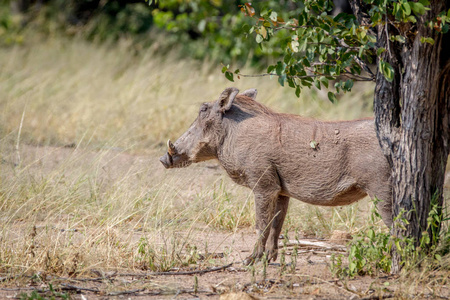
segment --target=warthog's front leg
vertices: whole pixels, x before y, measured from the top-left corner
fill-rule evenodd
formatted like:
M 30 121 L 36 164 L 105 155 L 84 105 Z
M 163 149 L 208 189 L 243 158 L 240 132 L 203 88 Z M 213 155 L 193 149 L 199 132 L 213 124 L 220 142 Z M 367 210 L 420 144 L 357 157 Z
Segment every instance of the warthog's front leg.
M 269 236 L 267 242 L 267 249 L 266 251 L 268 255 L 268 259 L 274 261 L 277 259 L 278 251 L 278 241 L 287 212 L 289 203 L 289 197 L 283 196 L 278 196 L 275 212 L 274 219 L 272 223 Z
M 269 232 L 271 232 L 272 223 L 275 212 L 275 209 L 278 198 L 278 193 L 258 192 L 254 190 L 255 197 L 256 219 L 256 230 L 258 237 L 257 241 L 255 244 L 252 254 L 244 260 L 244 264 L 248 265 L 253 263 L 257 260 L 263 257 L 265 250 L 265 246 L 269 236 Z

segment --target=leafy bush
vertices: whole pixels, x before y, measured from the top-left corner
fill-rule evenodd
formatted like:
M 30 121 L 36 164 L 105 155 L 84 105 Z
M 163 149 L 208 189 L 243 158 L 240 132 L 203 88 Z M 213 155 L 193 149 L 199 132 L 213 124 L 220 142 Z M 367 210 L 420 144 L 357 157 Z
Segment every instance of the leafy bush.
M 375 275 L 380 272 L 390 273 L 393 258 L 391 254 L 394 246 L 402 259 L 400 263 L 407 272 L 423 266 L 430 269 L 441 267 L 447 268 L 450 267 L 442 264 L 443 256 L 448 255 L 450 247 L 449 243 L 450 237 L 448 230 L 439 230 L 449 218 L 444 216 L 443 209 L 437 206 L 437 195 L 431 200 L 431 208 L 427 222 L 427 228 L 423 232 L 419 247 L 415 246 L 414 239 L 410 238 L 404 238 L 402 239 L 391 236 L 389 232 L 383 231 L 376 224 L 382 219 L 376 208 L 376 204 L 379 200 L 375 200 L 368 226 L 355 235 L 349 245 L 348 266 L 344 267 L 342 255 L 332 257 L 330 269 L 333 274 L 338 277 L 353 277 L 356 275 Z M 400 212 L 394 221 L 395 226 L 403 226 L 406 221 L 404 217 L 405 212 Z M 435 247 L 440 239 L 443 241 L 439 247 Z M 431 239 L 428 232 L 432 232 Z M 431 249 L 428 251 L 423 251 L 423 249 Z
M 363 275 L 367 274 L 372 275 L 376 274 L 381 271 L 389 274 L 392 261 L 391 254 L 391 250 L 392 244 L 390 240 L 391 238 L 389 232 L 381 230 L 379 226 L 375 225 L 381 220 L 381 218 L 374 204 L 367 227 L 359 231 L 353 238 L 349 245 L 348 263 L 348 267 L 344 267 L 342 261 L 342 255 L 336 257 L 332 256 L 331 270 L 334 275 L 338 277 L 353 277 L 358 274 Z

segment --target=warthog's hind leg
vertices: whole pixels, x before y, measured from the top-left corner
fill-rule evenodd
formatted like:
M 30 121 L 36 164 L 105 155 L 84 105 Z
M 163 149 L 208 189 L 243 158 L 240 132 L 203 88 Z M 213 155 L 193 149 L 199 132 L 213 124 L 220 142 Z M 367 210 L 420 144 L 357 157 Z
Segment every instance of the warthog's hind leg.
M 391 228 L 393 223 L 392 206 L 392 197 L 389 193 L 389 195 L 385 195 L 382 199 L 380 195 L 380 202 L 377 203 L 377 209 L 381 216 L 384 222 L 388 228 Z
M 378 211 L 387 227 L 391 228 L 393 223 L 392 206 L 392 191 L 390 182 L 389 178 L 379 182 L 374 181 L 374 186 L 369 188 L 368 192 L 369 196 L 373 199 L 376 197 L 379 201 L 376 206 Z

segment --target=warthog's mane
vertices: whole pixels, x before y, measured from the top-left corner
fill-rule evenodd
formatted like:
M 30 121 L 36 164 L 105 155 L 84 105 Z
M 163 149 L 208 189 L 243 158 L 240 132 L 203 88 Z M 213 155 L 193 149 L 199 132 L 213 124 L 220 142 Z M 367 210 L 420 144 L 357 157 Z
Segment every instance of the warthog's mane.
M 277 113 L 266 106 L 256 101 L 249 97 L 238 95 L 235 99 L 233 103 L 234 105 L 238 107 L 242 110 L 248 113 L 255 114 L 260 114 L 273 115 L 277 114 Z
M 277 112 L 273 110 L 261 103 L 248 97 L 242 95 L 238 95 L 234 100 L 233 104 L 246 114 L 249 114 L 253 116 L 260 115 L 272 116 L 279 120 L 286 119 L 293 119 L 291 118 L 300 119 L 304 121 L 323 123 L 339 123 L 342 125 L 347 124 L 354 124 L 358 123 L 362 121 L 374 120 L 374 117 L 368 117 L 351 120 L 338 121 L 328 120 L 320 120 L 295 114 Z

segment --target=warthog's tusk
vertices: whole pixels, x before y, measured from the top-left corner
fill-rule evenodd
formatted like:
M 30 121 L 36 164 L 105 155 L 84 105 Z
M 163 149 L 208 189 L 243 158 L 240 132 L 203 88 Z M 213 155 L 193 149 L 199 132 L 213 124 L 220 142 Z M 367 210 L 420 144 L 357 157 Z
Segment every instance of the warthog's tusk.
M 170 138 L 167 142 L 168 152 L 170 156 L 171 154 L 171 156 L 175 154 L 176 154 L 176 150 L 174 145 L 173 144 L 170 140 Z

